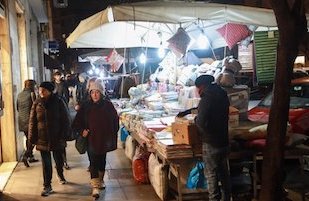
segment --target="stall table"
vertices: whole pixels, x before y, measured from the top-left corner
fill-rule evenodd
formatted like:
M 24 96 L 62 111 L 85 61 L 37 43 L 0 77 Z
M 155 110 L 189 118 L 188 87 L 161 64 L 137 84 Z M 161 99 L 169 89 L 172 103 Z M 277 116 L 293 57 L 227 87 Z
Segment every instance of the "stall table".
M 163 148 L 157 146 L 164 146 L 159 144 L 155 138 L 150 139 L 147 137 L 139 134 L 135 132 L 130 132 L 130 135 L 141 145 L 148 148 L 148 151 L 154 153 L 157 157 L 161 159 L 165 165 L 169 167 L 169 174 L 174 176 L 175 182 L 169 179 L 169 187 L 175 191 L 176 198 L 180 201 L 188 199 L 207 199 L 207 189 L 189 189 L 185 187 L 186 178 L 190 170 L 198 160 L 202 160 L 201 154 L 194 154 L 192 149 L 192 154 L 188 154 L 188 145 L 184 148 L 187 150 L 182 150 L 179 148 L 178 152 L 184 152 L 185 154 L 180 156 L 174 157 L 170 157 L 166 153 L 162 153 Z M 258 183 L 260 177 L 257 170 L 257 162 L 263 160 L 263 156 L 261 152 L 253 150 L 243 149 L 243 150 L 231 152 L 229 156 L 229 163 L 233 163 L 234 159 L 235 161 L 246 158 L 249 162 L 253 164 L 252 173 L 252 179 L 253 197 L 256 199 L 258 196 L 258 189 L 261 187 Z M 293 149 L 286 149 L 284 157 L 286 159 L 297 159 L 300 161 L 301 169 L 303 170 L 304 163 L 303 162 L 303 155 L 309 155 L 309 149 L 299 148 L 295 148 Z M 261 125 L 258 123 L 246 121 L 240 123 L 239 127 L 234 128 L 230 128 L 230 132 L 233 136 L 243 132 L 256 126 Z M 305 194 L 304 190 L 302 193 L 303 200 L 304 200 Z

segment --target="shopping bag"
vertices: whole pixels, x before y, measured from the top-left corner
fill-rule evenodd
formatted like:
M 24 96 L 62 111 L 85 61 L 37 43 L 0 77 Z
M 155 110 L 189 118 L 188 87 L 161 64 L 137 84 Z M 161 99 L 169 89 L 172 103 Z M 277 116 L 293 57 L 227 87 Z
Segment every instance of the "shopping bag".
M 120 138 L 122 142 L 125 142 L 127 137 L 129 134 L 129 133 L 125 127 L 121 127 L 121 133 Z
M 77 150 L 80 154 L 82 154 L 86 153 L 88 146 L 88 141 L 87 137 L 83 137 L 82 135 L 78 135 L 75 142 L 75 146 Z
M 197 162 L 195 166 L 194 166 L 190 172 L 187 181 L 187 185 L 186 183 L 187 188 L 192 189 L 201 188 L 205 189 L 207 188 L 207 184 L 206 179 L 204 173 L 204 167 L 205 167 L 203 162 Z

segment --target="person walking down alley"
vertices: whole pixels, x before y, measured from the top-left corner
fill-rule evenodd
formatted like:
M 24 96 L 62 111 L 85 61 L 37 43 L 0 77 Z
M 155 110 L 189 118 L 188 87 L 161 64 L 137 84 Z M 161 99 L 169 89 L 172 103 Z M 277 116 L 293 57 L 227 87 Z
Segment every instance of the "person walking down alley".
M 87 94 L 88 96 L 87 89 L 88 75 L 87 77 L 86 73 L 82 73 L 78 75 L 78 81 L 76 85 L 76 101 L 75 110 L 77 111 L 85 100 L 87 100 Z
M 28 135 L 28 129 L 30 113 L 32 105 L 36 98 L 35 88 L 37 83 L 33 80 L 25 80 L 24 84 L 24 88 L 23 91 L 18 94 L 17 101 L 18 121 L 19 130 L 24 133 L 24 134 L 26 138 L 26 150 L 23 156 L 22 160 L 25 166 L 29 168 L 29 163 L 38 162 L 38 160 L 34 158 L 33 152 L 34 146 L 29 140 Z
M 54 79 L 53 83 L 55 87 L 54 92 L 58 95 L 63 98 L 67 106 L 68 106 L 69 102 L 69 90 L 68 85 L 62 78 L 62 74 L 58 71 L 53 74 L 53 79 Z M 70 167 L 67 162 L 66 148 L 64 148 L 63 152 L 64 164 L 64 168 L 66 169 L 70 169 Z
M 54 79 L 53 83 L 55 87 L 55 89 L 54 89 L 56 94 L 57 94 L 63 98 L 68 105 L 69 101 L 69 93 L 68 86 L 64 80 L 62 78 L 62 74 L 58 71 L 53 74 L 53 79 Z
M 103 98 L 104 88 L 101 81 L 97 79 L 89 88 L 90 96 L 88 101 L 81 105 L 80 109 L 78 110 L 75 118 L 73 122 L 72 126 L 74 130 L 79 132 L 83 137 L 87 138 L 88 144 L 87 152 L 90 164 L 90 174 L 92 190 L 92 196 L 98 199 L 101 190 L 105 189 L 104 179 L 106 160 L 106 156 L 107 152 L 114 151 L 117 147 L 117 134 L 119 127 L 119 118 L 117 113 L 113 105 L 110 101 Z
M 228 167 L 229 140 L 228 135 L 228 128 L 229 100 L 226 91 L 224 90 L 218 85 L 214 83 L 214 77 L 210 75 L 201 75 L 196 79 L 195 84 L 201 99 L 197 108 L 197 115 L 195 121 L 199 132 L 202 136 L 203 148 L 203 160 L 205 164 L 205 175 L 207 179 L 209 197 L 209 201 L 218 201 L 222 200 L 226 201 L 230 201 L 231 193 L 230 177 Z M 181 117 L 186 115 L 192 113 L 195 108 L 193 108 L 183 112 L 181 112 L 176 116 Z M 220 189 L 219 182 L 222 184 Z M 223 193 L 223 200 L 222 198 Z
M 41 82 L 39 89 L 39 97 L 35 101 L 32 106 L 30 115 L 29 126 L 29 138 L 30 142 L 36 145 L 36 149 L 40 151 L 42 163 L 43 175 L 43 191 L 41 192 L 41 196 L 47 196 L 53 192 L 51 184 L 52 176 L 52 164 L 51 155 L 52 153 L 56 166 L 56 168 L 59 181 L 60 184 L 65 184 L 67 182 L 63 174 L 63 169 L 64 163 L 62 154 L 64 149 L 66 145 L 66 136 L 70 128 L 70 117 L 67 109 L 66 104 L 63 99 L 56 94 L 53 93 L 54 89 L 54 84 L 51 82 Z

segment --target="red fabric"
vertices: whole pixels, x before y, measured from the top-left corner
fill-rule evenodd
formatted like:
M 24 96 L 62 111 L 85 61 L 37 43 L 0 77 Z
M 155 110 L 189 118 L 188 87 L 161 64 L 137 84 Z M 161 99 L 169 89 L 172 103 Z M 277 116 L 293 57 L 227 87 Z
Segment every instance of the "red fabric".
M 120 54 L 119 55 L 115 49 L 114 50 L 113 49 L 107 57 L 106 60 L 111 66 L 111 72 L 115 72 L 119 70 L 120 67 L 123 63 L 125 59 L 126 58 L 122 57 Z
M 254 139 L 256 140 L 251 140 L 246 142 L 245 145 L 245 147 L 258 150 L 263 150 L 266 145 L 266 139 Z
M 228 23 L 217 30 L 220 34 L 225 40 L 229 48 L 230 49 L 240 41 L 251 35 L 252 33 L 248 28 L 246 25 L 236 24 L 231 23 Z

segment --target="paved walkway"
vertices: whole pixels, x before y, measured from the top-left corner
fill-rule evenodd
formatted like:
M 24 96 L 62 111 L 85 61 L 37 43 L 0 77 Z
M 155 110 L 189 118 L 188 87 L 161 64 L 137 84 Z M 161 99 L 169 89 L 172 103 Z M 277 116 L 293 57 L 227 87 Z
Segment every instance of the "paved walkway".
M 41 162 L 29 164 L 32 166 L 27 169 L 22 162 L 19 162 L 4 189 L 1 201 L 39 201 L 43 200 L 58 201 L 69 201 L 67 200 L 84 201 L 93 200 L 91 196 L 91 188 L 89 184 L 90 178 L 89 172 L 87 172 L 88 162 L 87 155 L 80 155 L 75 149 L 74 142 L 69 142 L 67 152 L 68 162 L 71 168 L 70 170 L 65 170 L 64 173 L 68 183 L 64 185 L 58 184 L 58 180 L 56 176 L 56 170 L 53 169 L 52 187 L 55 192 L 47 197 L 41 197 L 40 194 L 43 182 Z M 151 185 L 143 185 L 135 183 L 132 175 L 131 162 L 125 155 L 123 149 L 118 149 L 107 154 L 107 171 L 104 179 L 106 184 L 106 190 L 102 192 L 99 200 L 112 201 L 157 201 L 161 200 L 158 198 Z M 35 157 L 40 159 L 39 152 L 35 152 Z

